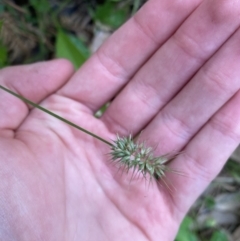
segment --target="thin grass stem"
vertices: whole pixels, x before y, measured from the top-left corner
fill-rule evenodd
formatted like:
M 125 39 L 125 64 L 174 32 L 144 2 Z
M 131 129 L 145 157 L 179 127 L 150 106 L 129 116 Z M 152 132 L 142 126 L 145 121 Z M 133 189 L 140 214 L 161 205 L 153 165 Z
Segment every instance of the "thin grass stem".
M 113 144 L 95 134 L 81 127 L 66 119 L 50 111 L 35 103 L 31 101 L 20 95 L 19 95 L 12 91 L 6 88 L 1 85 L 0 84 L 0 88 L 5 91 L 16 97 L 20 99 L 26 103 L 29 104 L 34 107 L 56 118 L 81 131 L 97 139 L 110 146 L 113 146 Z

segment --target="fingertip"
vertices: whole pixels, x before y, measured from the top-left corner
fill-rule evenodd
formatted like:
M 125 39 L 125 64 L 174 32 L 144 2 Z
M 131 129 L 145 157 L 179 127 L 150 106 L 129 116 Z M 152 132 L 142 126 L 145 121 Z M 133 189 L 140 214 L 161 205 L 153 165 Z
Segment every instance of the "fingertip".
M 58 59 L 49 60 L 54 63 L 55 63 L 57 67 L 61 67 L 65 69 L 64 70 L 71 73 L 75 72 L 74 66 L 71 61 L 67 60 L 69 59 L 62 58 L 58 58 Z
M 53 72 L 60 77 L 64 79 L 69 79 L 73 74 L 75 72 L 73 64 L 68 60 L 63 58 L 58 58 L 60 59 L 55 59 L 44 62 L 47 64 L 48 71 L 51 73 Z
M 40 102 L 50 95 L 57 92 L 71 77 L 74 72 L 73 65 L 68 60 L 64 59 L 53 59 L 55 60 L 44 61 L 25 65 L 13 66 L 8 67 L 0 70 L 0 84 L 15 92 L 36 103 Z M 2 103 L 0 110 L 1 114 L 1 119 L 0 128 L 5 129 L 16 129 L 26 116 L 28 113 L 28 107 L 20 100 L 10 95 L 5 95 L 1 93 L 0 98 L 0 103 Z
M 65 59 L 55 59 L 51 60 L 33 63 L 24 65 L 12 66 L 1 69 L 0 82 L 8 88 L 36 102 L 43 100 L 47 96 L 55 92 L 65 84 L 70 79 L 74 72 L 74 68 L 72 64 L 69 60 Z

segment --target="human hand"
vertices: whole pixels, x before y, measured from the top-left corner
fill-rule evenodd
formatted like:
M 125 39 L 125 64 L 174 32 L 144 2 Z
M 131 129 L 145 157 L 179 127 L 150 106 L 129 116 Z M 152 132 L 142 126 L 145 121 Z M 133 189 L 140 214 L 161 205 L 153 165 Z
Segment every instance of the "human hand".
M 194 0 L 182 2 L 150 0 L 136 15 L 106 41 L 102 47 L 71 77 L 73 70 L 69 63 L 63 60 L 58 60 L 19 67 L 10 67 L 0 71 L 0 83 L 71 121 L 107 139 L 113 139 L 117 132 L 121 135 L 136 134 L 143 130 L 141 138 L 156 149 L 157 155 L 184 150 L 169 166 L 185 173 L 184 177 L 168 172 L 167 177 L 175 189 L 170 192 L 165 186 L 160 186 L 154 183 L 147 189 L 144 180 L 133 180 L 129 186 L 129 176 L 116 174 L 116 169 L 108 163 L 109 147 L 98 141 L 35 109 L 31 111 L 23 102 L 1 91 L 0 98 L 0 148 L 1 165 L 0 200 L 0 240 L 152 240 L 173 240 L 183 217 L 195 200 L 217 174 L 239 142 L 240 111 L 238 107 L 240 99 L 239 88 L 240 83 L 239 54 L 239 3 L 235 1 L 206 1 Z M 100 119 L 93 118 L 93 113 L 115 96 L 110 106 Z

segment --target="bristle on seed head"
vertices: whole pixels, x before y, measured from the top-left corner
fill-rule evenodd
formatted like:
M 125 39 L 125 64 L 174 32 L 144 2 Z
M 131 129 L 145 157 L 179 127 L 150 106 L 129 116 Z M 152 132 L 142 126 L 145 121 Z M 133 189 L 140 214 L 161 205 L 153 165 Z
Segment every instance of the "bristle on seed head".
M 128 171 L 131 169 L 135 172 L 141 173 L 145 177 L 150 176 L 150 178 L 154 178 L 157 180 L 162 179 L 165 175 L 165 173 L 168 169 L 165 163 L 170 159 L 166 156 L 168 155 L 154 157 L 153 148 L 145 146 L 145 143 L 135 143 L 131 135 L 127 137 L 119 137 L 118 135 L 112 146 L 110 154 L 112 158 L 113 162 L 115 162 Z

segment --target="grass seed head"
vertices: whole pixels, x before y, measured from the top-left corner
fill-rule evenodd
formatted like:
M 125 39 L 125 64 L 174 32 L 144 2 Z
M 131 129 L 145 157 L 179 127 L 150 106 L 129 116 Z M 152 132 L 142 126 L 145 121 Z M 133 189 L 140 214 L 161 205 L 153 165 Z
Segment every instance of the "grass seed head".
M 147 147 L 145 143 L 135 143 L 131 135 L 127 137 L 119 137 L 118 135 L 112 146 L 110 154 L 113 161 L 117 163 L 117 164 L 128 172 L 131 168 L 134 172 L 141 173 L 143 177 L 150 177 L 150 181 L 153 177 L 154 179 L 159 180 L 165 177 L 165 173 L 168 169 L 165 163 L 172 158 L 165 156 L 159 156 L 155 157 L 153 152 L 153 148 Z

